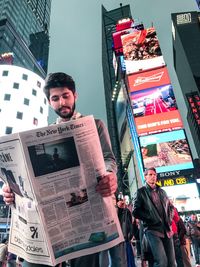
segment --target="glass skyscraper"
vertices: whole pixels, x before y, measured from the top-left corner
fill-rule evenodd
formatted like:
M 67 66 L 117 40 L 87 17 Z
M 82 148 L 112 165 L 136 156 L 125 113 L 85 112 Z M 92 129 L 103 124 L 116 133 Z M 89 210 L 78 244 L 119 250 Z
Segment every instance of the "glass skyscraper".
M 35 72 L 41 76 L 44 77 L 47 70 L 48 61 L 49 41 L 49 28 L 50 20 L 51 0 L 0 0 L 0 54 L 10 52 L 14 53 L 14 65 L 24 67 Z

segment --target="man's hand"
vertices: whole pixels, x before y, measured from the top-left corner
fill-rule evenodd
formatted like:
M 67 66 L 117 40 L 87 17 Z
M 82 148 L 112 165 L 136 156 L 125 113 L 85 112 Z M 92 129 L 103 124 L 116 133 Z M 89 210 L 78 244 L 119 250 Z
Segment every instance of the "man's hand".
M 10 188 L 8 185 L 4 184 L 2 189 L 3 193 L 3 198 L 4 202 L 8 205 L 14 204 L 15 197 Z
M 117 177 L 115 173 L 105 173 L 107 174 L 103 176 L 98 183 L 98 185 L 96 187 L 96 191 L 100 193 L 102 197 L 106 197 L 110 196 L 116 192 L 117 188 Z

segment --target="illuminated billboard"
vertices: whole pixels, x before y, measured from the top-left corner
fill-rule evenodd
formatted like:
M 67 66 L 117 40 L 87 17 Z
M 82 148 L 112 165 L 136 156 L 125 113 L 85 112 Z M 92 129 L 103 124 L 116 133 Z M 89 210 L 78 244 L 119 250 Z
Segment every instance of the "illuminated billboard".
M 5 64 L 12 65 L 13 63 L 14 58 L 14 54 L 12 52 L 8 52 L 6 53 L 0 54 L 0 64 L 3 64 L 1 65 Z
M 153 26 L 152 28 L 148 28 L 143 30 L 138 30 L 133 32 L 129 34 L 123 35 L 121 36 L 123 49 L 123 53 L 125 61 L 126 67 L 126 73 L 129 74 L 136 72 L 143 71 L 149 69 L 155 69 L 153 68 L 164 66 L 165 64 L 160 47 L 156 33 L 155 29 Z
M 136 124 L 138 135 L 142 135 L 165 131 L 176 130 L 184 127 L 183 126 L 180 114 L 178 110 L 175 97 L 172 86 L 171 84 L 145 89 L 133 92 L 130 93 L 130 97 Z
M 128 86 L 129 92 L 132 92 L 144 89 L 155 87 L 162 85 L 170 84 L 171 83 L 167 68 L 168 67 L 162 67 L 157 69 L 145 71 L 140 73 L 132 74 L 127 76 L 128 82 Z
M 139 30 L 143 30 L 144 28 L 143 24 L 136 24 L 136 26 L 133 22 L 129 22 L 126 24 L 118 24 L 117 31 L 112 34 L 113 42 L 113 49 L 115 53 L 117 56 L 122 55 L 123 55 L 122 41 L 121 38 L 122 35 L 126 35 L 136 31 Z
M 192 112 L 194 118 L 198 128 L 199 126 L 200 128 L 200 96 L 198 92 L 191 92 L 193 93 L 186 94 L 187 99 L 189 103 L 189 106 Z
M 175 131 L 167 132 L 151 135 L 139 137 L 140 145 L 144 168 L 154 167 L 158 173 L 178 170 L 191 169 L 194 167 L 192 161 L 192 159 L 189 147 L 184 130 L 179 130 Z
M 196 183 L 192 183 L 188 184 L 184 184 L 180 185 L 168 186 L 163 187 L 170 199 L 172 199 L 175 206 L 178 210 L 180 212 L 186 211 L 190 211 L 199 210 L 200 204 L 199 194 Z

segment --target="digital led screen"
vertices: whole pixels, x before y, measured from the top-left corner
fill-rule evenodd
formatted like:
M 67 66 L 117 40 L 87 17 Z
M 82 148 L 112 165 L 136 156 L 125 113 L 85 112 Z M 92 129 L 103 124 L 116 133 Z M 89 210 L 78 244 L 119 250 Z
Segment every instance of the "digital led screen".
M 200 96 L 198 92 L 192 92 L 194 93 L 186 94 L 186 96 L 188 100 L 190 109 L 191 109 L 192 113 L 197 125 L 198 125 L 199 128 L 200 126 Z
M 184 211 L 190 211 L 199 210 L 200 204 L 199 194 L 198 191 L 196 183 L 192 183 L 190 184 L 184 184 L 180 185 L 170 186 L 163 187 L 163 188 L 166 192 L 169 198 L 172 199 L 175 206 L 178 210 L 179 212 Z
M 143 24 L 134 24 L 133 21 L 130 21 L 126 23 L 118 24 L 116 26 L 116 33 L 115 31 L 112 35 L 113 43 L 113 48 L 117 56 L 123 54 L 122 42 L 121 37 L 122 35 L 126 35 L 138 30 L 143 30 L 144 28 Z
M 160 47 L 156 33 L 155 29 L 153 26 L 152 28 L 148 28 L 143 30 L 135 31 L 129 34 L 123 35 L 121 36 L 123 49 L 123 54 L 125 59 L 126 69 L 126 73 L 128 74 L 136 72 L 143 71 L 148 69 L 152 69 L 157 67 L 164 66 L 165 64 Z
M 138 135 L 142 135 L 165 131 L 176 130 L 184 127 L 183 126 L 180 114 L 177 109 L 177 105 L 173 89 L 171 84 L 141 90 L 132 92 L 130 94 L 131 101 L 137 129 Z
M 167 132 L 151 135 L 139 137 L 140 145 L 144 168 L 154 167 L 158 173 L 179 170 L 190 169 L 194 167 L 192 161 L 192 159 L 189 147 L 184 130 L 179 130 L 175 131 Z
M 170 84 L 171 83 L 167 68 L 166 67 L 162 67 L 157 69 L 145 71 L 140 73 L 128 75 L 128 86 L 129 92 L 132 92 L 144 89 L 145 88 L 150 88 L 162 85 Z

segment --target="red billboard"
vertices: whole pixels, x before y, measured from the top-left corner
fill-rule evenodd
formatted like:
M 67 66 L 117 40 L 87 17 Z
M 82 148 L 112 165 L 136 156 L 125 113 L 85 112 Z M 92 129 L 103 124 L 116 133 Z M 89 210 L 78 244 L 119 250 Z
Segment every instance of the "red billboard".
M 141 73 L 133 74 L 127 76 L 128 82 L 129 92 L 131 92 L 141 90 L 145 88 L 149 88 L 167 84 L 171 84 L 170 79 L 168 72 L 167 67 L 163 67 L 161 68 L 155 69 L 142 72 Z
M 144 135 L 160 132 L 175 130 L 183 128 L 183 125 L 180 114 L 178 110 L 176 100 L 171 83 L 166 85 L 161 85 L 156 87 L 138 90 L 130 93 L 130 97 L 133 110 L 133 114 L 135 118 L 137 132 L 139 136 Z
M 191 109 L 193 116 L 199 128 L 200 126 L 200 96 L 198 92 L 191 92 L 193 93 L 186 94 L 186 96 L 188 100 L 190 109 Z
M 123 53 L 125 61 L 126 67 L 126 73 L 128 74 L 146 70 L 149 69 L 155 69 L 153 68 L 164 66 L 165 64 L 160 47 L 156 33 L 155 28 L 151 27 L 153 28 L 148 28 L 143 30 L 139 30 L 132 32 L 132 33 L 121 36 L 123 48 Z

